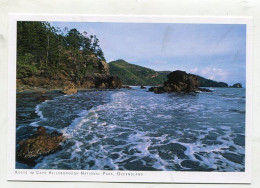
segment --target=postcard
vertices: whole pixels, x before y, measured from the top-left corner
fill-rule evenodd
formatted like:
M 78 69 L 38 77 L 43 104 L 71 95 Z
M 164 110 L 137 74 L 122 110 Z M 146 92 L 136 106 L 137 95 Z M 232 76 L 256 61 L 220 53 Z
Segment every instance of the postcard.
M 109 182 L 152 182 L 175 183 L 251 183 L 250 149 L 252 114 L 252 18 L 238 17 L 184 17 L 120 16 L 58 15 L 10 15 L 9 40 L 9 125 L 8 180 L 45 181 L 86 181 Z

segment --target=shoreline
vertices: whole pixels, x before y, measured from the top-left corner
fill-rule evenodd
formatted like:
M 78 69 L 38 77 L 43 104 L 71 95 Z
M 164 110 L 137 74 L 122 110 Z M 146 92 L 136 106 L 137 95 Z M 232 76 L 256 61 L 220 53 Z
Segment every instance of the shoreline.
M 63 88 L 57 87 L 58 88 L 53 88 L 49 89 L 41 87 L 31 87 L 22 90 L 16 89 L 16 94 L 30 94 L 35 93 L 39 94 L 54 93 L 61 93 L 62 95 Z M 131 86 L 124 86 L 121 88 L 117 88 L 113 89 L 109 88 L 76 88 L 78 92 L 83 91 L 111 91 L 121 89 L 131 89 Z M 66 95 L 65 93 L 64 95 Z

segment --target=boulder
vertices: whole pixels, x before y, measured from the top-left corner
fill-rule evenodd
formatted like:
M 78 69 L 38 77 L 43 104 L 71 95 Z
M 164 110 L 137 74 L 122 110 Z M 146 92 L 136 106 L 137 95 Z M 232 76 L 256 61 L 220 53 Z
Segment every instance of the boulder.
M 150 92 L 154 92 L 154 88 L 156 87 L 151 87 L 148 89 Z
M 62 134 L 55 131 L 51 133 L 47 133 L 46 128 L 42 126 L 39 126 L 34 134 L 27 139 L 19 142 L 19 147 L 16 154 L 17 158 L 17 160 L 24 163 L 33 165 L 34 163 L 35 165 L 35 160 L 41 156 L 44 156 L 55 152 L 61 149 L 61 142 L 65 140 L 65 138 Z
M 193 75 L 189 74 L 185 73 L 187 72 L 176 70 L 178 71 L 174 71 L 167 75 L 168 80 L 164 83 L 163 88 L 164 91 L 169 92 L 194 92 L 198 90 L 199 84 L 197 77 Z
M 62 91 L 63 94 L 69 95 L 77 93 L 77 89 L 75 85 L 72 83 L 68 83 L 64 88 Z
M 140 89 L 146 89 L 146 87 L 142 85 L 141 85 Z
M 198 80 L 196 76 L 191 74 L 187 74 L 186 72 L 177 70 L 178 71 L 174 71 L 167 75 L 168 80 L 165 82 L 164 82 L 163 86 L 159 87 L 152 87 L 148 90 L 151 91 L 155 92 L 153 93 L 174 92 L 186 92 L 184 93 L 193 92 L 197 92 L 198 90 L 199 84 Z
M 116 76 L 104 75 L 100 75 L 95 77 L 95 88 L 103 88 L 101 89 L 106 88 L 111 89 L 120 88 L 122 87 L 122 83 L 120 79 L 118 79 L 120 78 Z
M 54 99 L 50 96 L 46 96 L 42 95 L 41 96 L 36 98 L 36 101 L 41 103 L 42 102 L 47 101 L 45 100 L 50 100 Z
M 212 90 L 205 88 L 198 88 L 198 91 L 201 92 L 212 92 Z

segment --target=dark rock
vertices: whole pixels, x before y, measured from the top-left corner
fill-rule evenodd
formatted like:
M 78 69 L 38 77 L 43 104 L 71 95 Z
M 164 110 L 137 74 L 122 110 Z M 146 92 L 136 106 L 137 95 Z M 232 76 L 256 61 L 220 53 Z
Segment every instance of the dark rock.
M 140 89 L 146 89 L 146 87 L 142 85 L 141 85 Z
M 149 91 L 153 91 L 154 93 L 173 92 L 186 92 L 184 93 L 193 92 L 197 92 L 198 90 L 199 83 L 197 78 L 196 76 L 191 74 L 187 74 L 186 72 L 177 70 L 178 71 L 174 71 L 167 75 L 168 80 L 166 81 L 162 87 L 158 87 L 150 88 Z
M 113 89 L 120 88 L 122 87 L 122 83 L 118 76 L 103 75 L 99 74 L 101 75 L 95 75 L 93 79 L 94 85 L 95 88 L 104 89 Z
M 235 88 L 242 88 L 242 84 L 241 83 L 237 83 L 232 86 L 230 87 Z
M 46 101 L 47 100 L 52 100 L 53 98 L 49 96 L 45 96 L 41 95 L 41 96 L 36 98 L 36 101 L 41 103 L 42 102 Z
M 166 91 L 161 87 L 156 87 L 153 89 L 154 93 L 158 94 L 163 93 Z
M 131 89 L 131 87 L 127 85 L 122 85 L 122 88 Z
M 166 92 L 194 92 L 198 90 L 199 83 L 197 77 L 193 75 L 189 74 L 185 73 L 187 72 L 176 70 L 178 71 L 174 71 L 167 75 L 168 80 L 164 83 L 163 88 Z
M 209 89 L 205 88 L 198 88 L 198 91 L 203 92 L 213 92 Z
M 155 87 L 150 87 L 149 90 L 151 92 L 153 92 Z
M 53 153 L 61 149 L 61 142 L 65 140 L 65 137 L 60 133 L 56 132 L 52 132 L 51 134 L 47 133 L 46 129 L 42 126 L 39 126 L 36 133 L 35 133 L 27 139 L 19 142 L 19 147 L 16 154 L 17 158 L 17 160 L 23 163 L 34 165 L 37 158 Z

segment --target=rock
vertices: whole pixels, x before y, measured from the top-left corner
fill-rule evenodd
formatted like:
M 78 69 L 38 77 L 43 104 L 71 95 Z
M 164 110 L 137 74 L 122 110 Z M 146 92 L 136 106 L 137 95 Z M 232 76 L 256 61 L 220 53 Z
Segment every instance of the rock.
M 17 156 L 17 160 L 24 163 L 33 165 L 34 163 L 35 165 L 35 160 L 41 156 L 44 156 L 55 152 L 61 149 L 61 142 L 65 140 L 65 138 L 61 133 L 55 132 L 49 134 L 43 126 L 39 126 L 36 133 L 35 133 L 26 140 L 23 140 L 19 142 L 19 147 L 16 154 Z
M 209 89 L 205 88 L 198 88 L 198 91 L 203 92 L 213 92 Z
M 100 75 L 95 77 L 95 88 L 106 88 L 111 89 L 120 88 L 122 87 L 122 83 L 120 79 L 118 79 L 120 78 L 116 76 L 104 75 Z
M 165 92 L 165 90 L 161 87 L 155 87 L 154 89 L 153 87 L 153 92 L 157 94 L 160 94 Z
M 49 96 L 45 96 L 41 95 L 41 96 L 36 98 L 36 101 L 41 103 L 42 102 L 46 101 L 47 100 L 52 100 L 53 98 Z
M 140 89 L 146 89 L 146 87 L 142 85 L 141 85 Z
M 199 83 L 197 77 L 193 75 L 189 74 L 185 73 L 187 72 L 176 70 L 178 71 L 174 71 L 167 75 L 168 80 L 164 83 L 163 88 L 166 92 L 194 92 L 198 90 Z
M 77 93 L 77 90 L 74 84 L 73 83 L 69 83 L 69 84 L 65 86 L 62 92 L 64 94 L 69 95 Z
M 117 76 L 109 76 L 108 82 L 107 83 L 107 87 L 110 88 L 114 89 L 117 88 L 121 88 L 122 87 L 122 83 L 119 77 Z
M 99 65 L 100 73 L 105 74 L 109 74 L 109 65 L 104 61 L 99 61 Z
M 122 85 L 121 89 L 122 88 L 131 89 L 131 87 L 127 85 Z
M 242 88 L 242 84 L 241 83 L 237 83 L 232 86 L 230 87 L 235 88 Z
M 165 82 L 164 82 L 163 86 L 159 87 L 152 87 L 148 90 L 151 91 L 155 92 L 153 93 L 174 92 L 179 92 L 177 93 L 183 92 L 187 93 L 192 92 L 197 92 L 200 90 L 198 89 L 199 85 L 198 79 L 195 75 L 189 74 L 183 71 L 177 70 L 178 71 L 174 71 L 167 75 L 168 80 Z
M 154 88 L 156 87 L 150 87 L 149 90 L 150 92 L 154 92 Z

